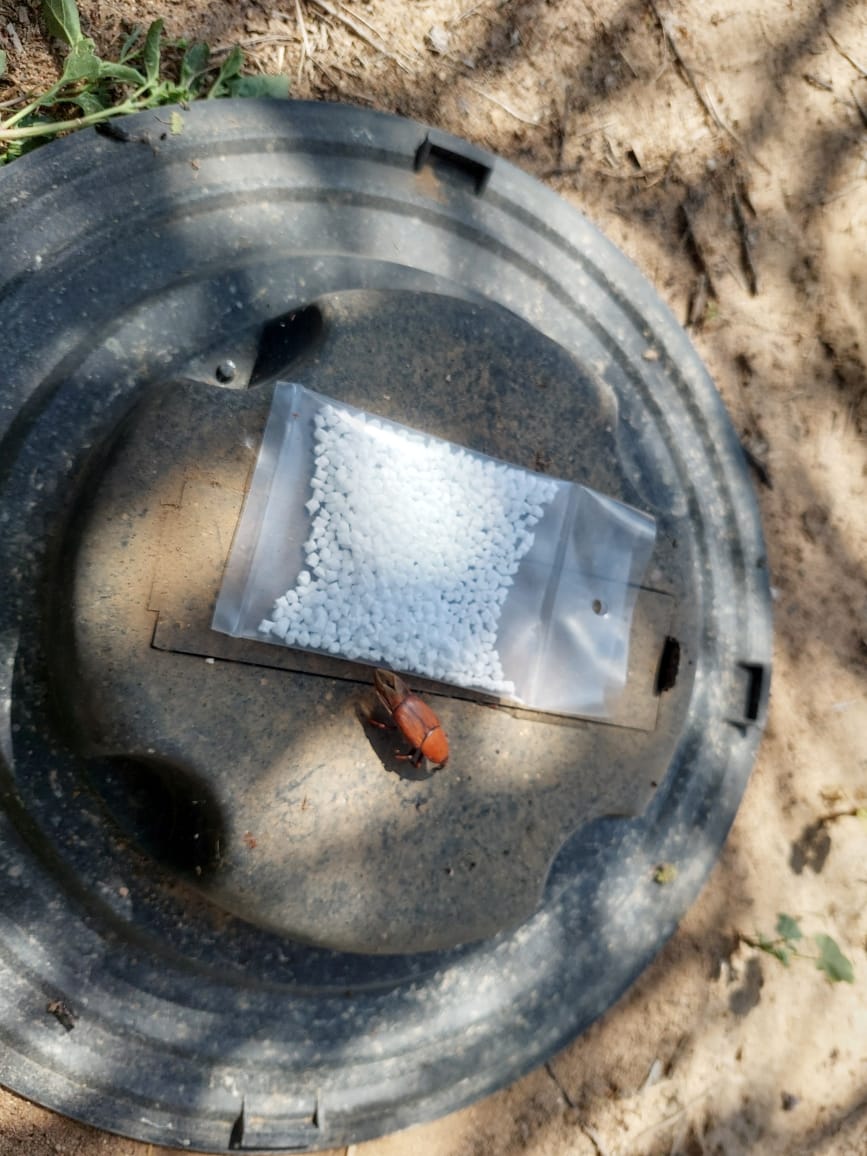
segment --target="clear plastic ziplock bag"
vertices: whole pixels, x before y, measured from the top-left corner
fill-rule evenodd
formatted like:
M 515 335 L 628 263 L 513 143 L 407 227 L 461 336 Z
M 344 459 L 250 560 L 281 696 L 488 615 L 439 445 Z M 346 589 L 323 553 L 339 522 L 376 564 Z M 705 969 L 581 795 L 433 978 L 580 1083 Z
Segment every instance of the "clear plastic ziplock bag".
M 223 578 L 212 626 L 225 634 L 312 651 L 439 681 L 539 711 L 606 718 L 626 680 L 631 620 L 640 583 L 656 539 L 654 519 L 583 486 L 521 469 L 319 395 L 300 385 L 277 385 L 257 464 Z

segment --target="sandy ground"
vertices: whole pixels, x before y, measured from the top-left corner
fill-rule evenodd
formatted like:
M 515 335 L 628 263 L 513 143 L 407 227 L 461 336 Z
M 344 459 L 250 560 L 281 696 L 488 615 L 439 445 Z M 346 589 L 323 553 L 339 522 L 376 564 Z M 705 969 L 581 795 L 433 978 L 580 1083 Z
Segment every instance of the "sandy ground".
M 537 175 L 595 221 L 645 272 L 692 333 L 750 454 L 769 547 L 776 604 L 776 653 L 770 719 L 762 751 L 731 836 L 709 884 L 664 951 L 622 1001 L 569 1049 L 514 1086 L 449 1118 L 349 1150 L 353 1156 L 488 1156 L 517 1153 L 628 1156 L 867 1152 L 867 827 L 851 812 L 867 803 L 867 376 L 867 12 L 852 1 L 770 0 L 759 6 L 732 0 L 563 0 L 372 0 L 321 9 L 311 0 L 275 7 L 265 3 L 94 0 L 81 6 L 87 29 L 107 51 L 128 21 L 165 15 L 169 34 L 244 44 L 253 70 L 289 72 L 296 96 L 346 100 L 415 117 L 469 138 Z M 157 1156 L 157 1149 L 106 1136 L 0 1093 L 0 1154 Z M 785 967 L 742 943 L 737 933 L 771 932 L 781 910 L 836 938 L 855 966 L 855 983 L 832 986 L 806 961 Z M 1 0 L 0 45 L 9 53 L 9 76 L 0 100 L 48 81 L 57 69 L 30 4 Z

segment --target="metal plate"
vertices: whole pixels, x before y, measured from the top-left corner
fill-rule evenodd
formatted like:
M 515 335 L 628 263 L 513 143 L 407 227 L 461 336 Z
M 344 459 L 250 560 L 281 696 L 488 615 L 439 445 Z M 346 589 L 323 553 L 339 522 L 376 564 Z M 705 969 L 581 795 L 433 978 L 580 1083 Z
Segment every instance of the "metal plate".
M 517 1077 L 568 1041 L 614 1001 L 663 943 L 708 873 L 734 816 L 759 740 L 768 694 L 771 631 L 764 543 L 739 447 L 718 396 L 682 330 L 631 264 L 574 210 L 517 170 L 460 142 L 403 120 L 339 106 L 243 102 L 185 109 L 183 134 L 166 135 L 152 113 L 129 119 L 126 139 L 84 132 L 20 160 L 0 175 L 0 195 L 11 210 L 0 227 L 0 313 L 6 350 L 0 369 L 0 513 L 4 526 L 0 615 L 3 681 L 0 961 L 0 1079 L 19 1092 L 84 1120 L 143 1139 L 216 1151 L 324 1147 L 358 1140 L 456 1108 Z M 658 518 L 659 536 L 648 585 L 664 594 L 671 637 L 653 731 L 608 728 L 646 776 L 625 820 L 578 808 L 553 841 L 551 821 L 516 824 L 497 849 L 487 827 L 482 852 L 538 847 L 533 913 L 517 902 L 498 933 L 467 916 L 464 933 L 489 935 L 473 943 L 419 952 L 421 917 L 391 953 L 304 946 L 282 917 L 267 919 L 264 879 L 243 866 L 260 847 L 241 796 L 189 759 L 183 730 L 211 728 L 202 740 L 216 751 L 223 733 L 273 734 L 287 685 L 311 713 L 303 744 L 291 733 L 293 764 L 314 766 L 367 741 L 350 706 L 363 690 L 304 674 L 151 649 L 153 578 L 166 537 L 151 533 L 150 568 L 141 564 L 146 498 L 183 506 L 184 485 L 219 485 L 234 493 L 253 460 L 268 382 L 316 360 L 322 318 L 343 313 L 344 356 L 331 361 L 327 392 L 358 402 L 350 348 L 371 342 L 350 293 L 437 294 L 462 316 L 483 302 L 509 311 L 579 370 L 588 422 L 567 411 L 582 390 L 509 409 L 521 395 L 514 381 L 503 394 L 396 391 L 390 416 L 485 450 L 485 438 L 506 438 L 512 461 L 551 452 L 554 472 L 626 496 Z M 216 394 L 234 432 L 215 456 L 212 422 L 190 420 L 182 468 L 122 487 L 120 466 L 166 382 L 193 380 L 170 399 L 201 414 Z M 458 788 L 477 804 L 476 782 L 504 799 L 515 783 L 485 784 L 490 739 L 507 729 L 528 768 L 515 813 L 558 801 L 529 721 L 492 717 L 463 772 L 435 780 L 444 818 Z M 117 631 L 98 630 L 102 592 L 127 586 L 141 615 L 123 656 Z M 236 717 L 208 707 L 208 677 L 244 689 Z M 415 817 L 393 842 L 396 870 L 414 861 Z M 213 857 L 231 847 L 234 899 L 214 881 Z M 407 349 L 448 371 L 452 342 Z M 199 714 L 173 708 L 172 687 L 201 696 Z M 448 880 L 478 869 L 459 844 Z M 336 864 L 356 850 L 351 824 L 333 850 Z M 312 909 L 300 934 L 331 943 Z M 98 512 L 114 516 L 113 534 L 87 535 Z M 677 866 L 671 885 L 652 882 L 658 862 Z M 163 673 L 162 690 L 141 671 L 155 661 Z M 375 872 L 362 892 L 370 910 L 377 895 Z M 257 907 L 239 915 L 245 880 Z M 277 888 L 299 863 L 288 852 Z M 385 326 L 389 305 L 380 297 L 373 314 Z M 411 796 L 421 785 L 387 777 Z M 387 901 L 376 917 L 390 928 Z

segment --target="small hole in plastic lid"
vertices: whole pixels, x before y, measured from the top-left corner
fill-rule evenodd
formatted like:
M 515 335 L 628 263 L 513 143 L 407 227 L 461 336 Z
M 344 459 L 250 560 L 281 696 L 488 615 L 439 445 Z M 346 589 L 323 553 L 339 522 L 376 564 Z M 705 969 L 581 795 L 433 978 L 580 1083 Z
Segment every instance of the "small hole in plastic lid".
M 605 602 L 597 598 L 592 603 L 592 609 L 595 614 L 599 616 L 607 616 L 608 608 Z

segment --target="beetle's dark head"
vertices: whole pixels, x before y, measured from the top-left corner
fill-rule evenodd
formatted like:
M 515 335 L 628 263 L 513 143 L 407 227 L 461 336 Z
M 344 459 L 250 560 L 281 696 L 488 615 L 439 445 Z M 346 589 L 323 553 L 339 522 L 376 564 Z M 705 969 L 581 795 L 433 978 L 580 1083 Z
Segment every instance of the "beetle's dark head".
M 377 694 L 384 707 L 391 713 L 409 696 L 409 689 L 404 681 L 392 671 L 377 668 L 374 673 L 374 686 Z

